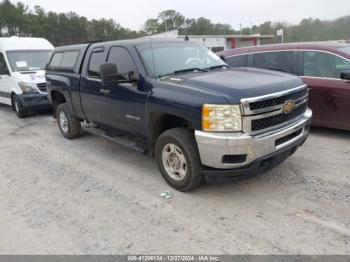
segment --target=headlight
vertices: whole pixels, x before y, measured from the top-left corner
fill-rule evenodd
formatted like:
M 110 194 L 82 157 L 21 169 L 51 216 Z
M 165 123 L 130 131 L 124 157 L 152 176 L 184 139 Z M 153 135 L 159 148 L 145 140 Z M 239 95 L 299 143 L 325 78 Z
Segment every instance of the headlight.
M 34 85 L 30 83 L 20 82 L 19 81 L 19 85 L 21 89 L 24 93 L 31 92 L 37 92 L 37 91 Z
M 203 131 L 220 132 L 233 132 L 242 131 L 242 119 L 241 110 L 239 105 L 218 105 L 204 104 L 202 111 L 202 125 Z

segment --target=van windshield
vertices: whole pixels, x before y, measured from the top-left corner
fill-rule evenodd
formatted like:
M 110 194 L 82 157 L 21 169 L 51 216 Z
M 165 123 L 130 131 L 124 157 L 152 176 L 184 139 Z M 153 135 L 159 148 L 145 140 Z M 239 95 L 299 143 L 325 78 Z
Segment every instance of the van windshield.
M 150 43 L 137 45 L 137 48 L 148 71 L 152 75 L 157 78 L 164 76 L 194 71 L 205 71 L 220 67 L 228 67 L 219 57 L 207 48 L 199 44 L 188 42 L 178 42 L 174 43 Z
M 13 72 L 31 71 L 36 70 L 43 70 L 49 61 L 52 51 L 48 50 L 43 51 L 43 50 L 38 51 L 34 50 L 26 51 L 9 51 L 7 52 L 7 56 Z

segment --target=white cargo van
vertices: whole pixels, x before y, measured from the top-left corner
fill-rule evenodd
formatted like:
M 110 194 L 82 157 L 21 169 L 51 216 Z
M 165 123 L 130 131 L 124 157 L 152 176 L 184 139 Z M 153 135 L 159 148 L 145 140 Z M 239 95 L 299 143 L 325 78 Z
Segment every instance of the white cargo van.
M 22 118 L 26 116 L 29 110 L 33 108 L 40 108 L 51 107 L 47 98 L 45 74 L 44 69 L 49 60 L 54 47 L 50 42 L 42 38 L 16 37 L 0 37 L 0 103 L 10 105 L 16 113 L 18 117 Z

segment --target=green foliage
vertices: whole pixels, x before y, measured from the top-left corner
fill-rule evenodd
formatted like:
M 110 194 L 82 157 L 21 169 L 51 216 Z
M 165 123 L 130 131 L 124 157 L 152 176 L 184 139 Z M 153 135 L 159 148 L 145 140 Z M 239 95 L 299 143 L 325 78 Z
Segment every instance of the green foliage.
M 202 17 L 195 19 L 185 18 L 179 13 L 173 10 L 168 10 L 160 13 L 157 18 L 152 18 L 146 21 L 145 30 L 159 33 L 171 30 L 172 29 L 179 29 L 180 34 L 205 35 L 220 35 L 239 34 L 248 35 L 252 34 L 275 35 L 278 29 L 284 29 L 285 38 L 286 42 L 337 40 L 341 39 L 345 40 L 350 39 L 350 16 L 343 17 L 332 21 L 323 21 L 311 18 L 302 20 L 299 25 L 290 25 L 286 23 L 275 23 L 268 21 L 262 24 L 244 28 L 237 31 L 227 24 L 215 23 L 211 22 L 209 19 Z M 181 17 L 177 21 L 176 26 L 171 23 L 177 17 Z M 276 38 L 277 42 L 281 40 Z
M 65 13 L 46 12 L 41 7 L 36 7 L 34 12 L 22 3 L 12 4 L 9 0 L 5 0 L 0 3 L 0 36 L 5 35 L 31 36 L 34 37 L 43 37 L 47 39 L 56 46 L 63 45 L 80 43 L 95 40 L 112 40 L 134 38 L 144 35 L 144 32 L 136 32 L 122 27 L 111 19 L 90 20 L 73 12 Z
M 128 39 L 143 36 L 148 32 L 159 33 L 176 29 L 182 34 L 202 35 L 257 34 L 264 34 L 275 35 L 278 29 L 284 29 L 285 38 L 286 42 L 305 41 L 316 41 L 346 39 L 350 39 L 350 16 L 343 17 L 332 21 L 324 21 L 310 18 L 302 20 L 298 25 L 290 25 L 286 23 L 275 23 L 268 21 L 260 25 L 255 25 L 251 27 L 242 28 L 236 32 L 229 24 L 215 23 L 206 18 L 202 17 L 196 19 L 184 17 L 182 14 L 174 10 L 167 10 L 160 12 L 158 16 L 147 20 L 144 26 L 144 31 L 132 31 L 123 27 L 111 19 L 94 19 L 90 20 L 73 12 L 65 13 L 46 12 L 42 8 L 38 7 L 32 10 L 22 3 L 13 4 L 8 0 L 3 0 L 0 4 L 0 36 L 9 35 L 43 37 L 47 39 L 56 46 L 79 43 L 96 40 L 107 40 Z

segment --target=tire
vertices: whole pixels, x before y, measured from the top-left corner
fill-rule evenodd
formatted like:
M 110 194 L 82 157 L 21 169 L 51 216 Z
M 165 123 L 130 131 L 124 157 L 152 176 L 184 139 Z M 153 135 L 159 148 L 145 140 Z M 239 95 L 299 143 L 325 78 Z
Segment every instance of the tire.
M 17 95 L 14 94 L 12 97 L 12 107 L 16 114 L 19 118 L 24 118 L 28 116 L 28 110 L 25 108 L 20 100 Z
M 52 102 L 52 110 L 53 118 L 56 119 L 57 119 L 57 112 L 58 102 L 54 100 Z
M 58 126 L 63 136 L 68 139 L 73 139 L 79 137 L 81 133 L 81 121 L 77 118 L 76 118 L 69 112 L 68 105 L 65 103 L 58 105 L 56 112 L 56 116 L 58 121 Z
M 201 163 L 197 147 L 194 136 L 191 132 L 183 128 L 174 128 L 176 129 L 171 129 L 161 134 L 156 143 L 155 153 L 158 166 L 163 176 L 169 185 L 178 190 L 184 192 L 193 190 L 200 185 L 203 180 L 201 172 Z M 185 163 L 182 161 L 185 160 Z

